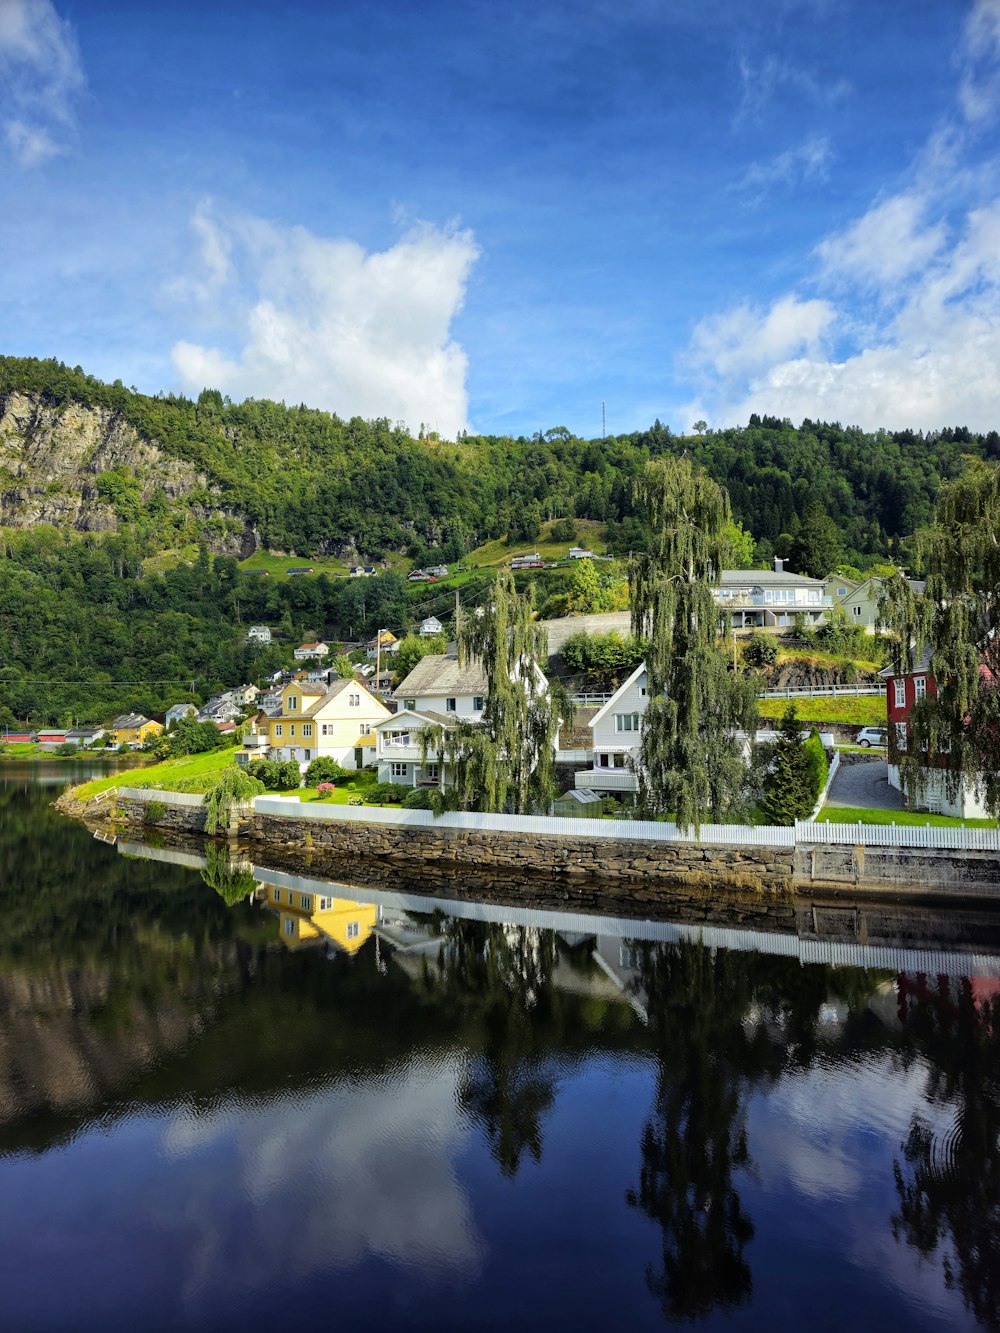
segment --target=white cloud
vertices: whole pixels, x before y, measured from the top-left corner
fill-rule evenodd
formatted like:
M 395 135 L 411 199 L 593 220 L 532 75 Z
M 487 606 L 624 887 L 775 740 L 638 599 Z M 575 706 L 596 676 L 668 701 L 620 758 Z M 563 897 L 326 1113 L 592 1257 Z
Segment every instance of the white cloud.
M 268 397 L 324 407 L 341 415 L 403 419 L 414 428 L 422 421 L 450 437 L 467 425 L 466 355 L 450 335 L 451 322 L 463 304 L 467 281 L 479 252 L 470 231 L 424 225 L 411 228 L 392 248 L 373 254 L 351 241 L 319 237 L 301 227 L 285 227 L 248 217 L 220 223 L 202 206 L 193 219 L 199 236 L 202 277 L 173 285 L 173 293 L 211 302 L 214 317 L 226 326 L 238 348 L 235 353 L 182 340 L 173 347 L 172 360 L 188 393 L 215 386 L 235 398 Z
M 832 154 L 827 136 L 814 134 L 801 143 L 763 162 L 752 162 L 737 188 L 759 202 L 774 187 L 790 187 L 800 182 L 825 179 Z
M 837 420 L 871 429 L 963 425 L 982 430 L 1000 428 L 1000 192 L 992 165 L 978 154 L 978 126 L 967 123 L 970 117 L 982 122 L 991 98 L 1000 106 L 1000 0 L 979 0 L 968 20 L 959 53 L 965 73 L 954 117 L 939 124 L 914 160 L 908 181 L 893 193 L 880 198 L 855 222 L 817 244 L 809 299 L 799 290 L 782 294 L 763 310 L 742 302 L 733 310 L 706 317 L 696 326 L 683 362 L 691 372 L 697 396 L 679 410 L 691 420 L 701 417 L 720 425 L 744 423 L 752 411 L 786 417 Z
M 992 119 L 1000 102 L 1000 72 L 997 67 L 997 59 L 1000 54 L 1000 0 L 976 0 L 966 25 L 962 43 L 957 56 L 960 72 L 959 97 L 961 108 L 967 120 L 974 123 Z
M 736 125 L 760 120 L 767 106 L 784 90 L 790 90 L 798 99 L 804 97 L 818 105 L 831 105 L 851 93 L 851 84 L 844 78 L 832 81 L 821 80 L 810 72 L 774 55 L 770 55 L 756 65 L 744 56 L 740 60 L 740 100 L 735 117 Z
M 7 148 L 18 165 L 28 169 L 64 151 L 75 128 L 75 106 L 86 85 L 75 36 L 69 23 L 61 18 L 50 0 L 0 0 L 0 119 Z
M 875 287 L 890 286 L 925 266 L 946 242 L 945 225 L 941 222 L 926 227 L 922 226 L 929 201 L 914 194 L 900 194 L 876 205 L 844 231 L 821 242 L 817 249 L 826 276 L 834 280 L 851 280 Z

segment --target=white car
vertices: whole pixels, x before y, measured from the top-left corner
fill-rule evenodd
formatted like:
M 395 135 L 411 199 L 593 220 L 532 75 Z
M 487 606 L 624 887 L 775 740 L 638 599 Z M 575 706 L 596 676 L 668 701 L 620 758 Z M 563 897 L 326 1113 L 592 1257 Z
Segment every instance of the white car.
M 859 732 L 855 743 L 864 748 L 875 746 L 883 748 L 887 746 L 888 734 L 886 728 L 874 727 L 865 727 Z

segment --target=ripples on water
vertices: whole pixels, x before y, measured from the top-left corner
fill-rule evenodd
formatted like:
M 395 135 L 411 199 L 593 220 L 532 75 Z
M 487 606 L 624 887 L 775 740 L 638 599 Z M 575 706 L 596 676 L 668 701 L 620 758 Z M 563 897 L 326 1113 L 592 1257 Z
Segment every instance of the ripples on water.
M 293 880 L 215 859 L 200 872 L 91 841 L 84 829 L 49 814 L 42 786 L 7 782 L 0 803 L 0 1327 L 16 1329 L 302 1328 L 657 1328 L 662 1326 L 1000 1328 L 1000 1106 L 998 1078 L 1000 963 L 987 948 L 948 947 L 928 916 L 920 948 L 840 951 L 858 966 L 800 962 L 796 937 L 677 931 L 667 923 L 516 921 L 503 908 L 477 908 L 475 921 L 442 904 L 305 882 L 309 911 L 287 899 Z M 947 938 L 960 938 L 955 916 L 936 925 Z

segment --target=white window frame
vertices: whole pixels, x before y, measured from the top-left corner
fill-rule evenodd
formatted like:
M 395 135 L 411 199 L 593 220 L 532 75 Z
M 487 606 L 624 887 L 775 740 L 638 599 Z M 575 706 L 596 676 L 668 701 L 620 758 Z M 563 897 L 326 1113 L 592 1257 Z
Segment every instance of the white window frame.
M 360 922 L 356 921 L 347 923 L 346 929 L 346 939 L 355 939 L 360 937 Z
M 276 738 L 282 737 L 283 733 L 283 728 L 281 723 L 276 723 L 273 729 L 273 733 Z
M 304 894 L 300 894 L 300 908 L 305 911 L 312 912 L 312 899 L 311 895 Z
M 914 690 L 915 702 L 918 702 L 926 698 L 927 690 L 927 684 L 926 677 L 922 675 L 914 676 Z
M 446 713 L 453 713 L 457 712 L 457 697 L 447 697 L 445 702 L 446 708 Z
M 409 764 L 404 761 L 390 761 L 390 776 L 394 779 L 398 777 L 408 777 Z
M 348 697 L 348 703 L 350 707 L 356 707 L 360 706 L 360 695 L 351 693 Z
M 897 678 L 894 680 L 895 694 L 895 708 L 903 708 L 906 706 L 906 689 L 905 678 Z
M 295 934 L 296 926 L 295 918 L 288 917 L 285 921 L 285 933 L 290 936 Z
M 295 723 L 289 723 L 289 738 L 294 739 L 296 734 L 295 729 Z
M 273 893 L 273 900 L 276 904 L 281 902 L 281 888 L 274 888 Z
M 473 696 L 473 710 L 481 712 L 484 708 L 485 698 L 484 696 Z
M 415 699 L 404 699 L 403 703 L 404 711 L 415 711 L 416 707 L 416 700 Z
M 286 711 L 293 712 L 291 711 L 296 711 L 298 703 L 298 696 L 291 695 L 287 697 L 286 706 Z
M 615 729 L 617 733 L 637 733 L 640 728 L 640 715 L 638 711 L 634 711 L 627 713 L 615 714 Z
M 313 723 L 302 723 L 302 734 L 303 738 L 311 738 L 313 734 Z
M 360 723 L 360 736 L 369 736 L 372 731 L 372 724 L 363 722 L 364 723 Z

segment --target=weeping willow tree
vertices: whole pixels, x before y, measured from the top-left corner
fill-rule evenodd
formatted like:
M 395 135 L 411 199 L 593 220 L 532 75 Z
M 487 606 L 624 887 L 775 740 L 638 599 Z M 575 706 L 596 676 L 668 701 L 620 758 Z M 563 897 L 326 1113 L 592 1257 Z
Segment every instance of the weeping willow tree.
M 1000 468 L 976 462 L 942 492 L 933 526 L 916 536 L 917 560 L 927 576 L 922 590 L 899 573 L 884 581 L 879 596 L 879 622 L 896 633 L 893 665 L 896 671 L 912 671 L 923 664 L 936 681 L 936 694 L 914 703 L 909 715 L 909 733 L 904 747 L 891 727 L 889 737 L 889 762 L 898 764 L 903 788 L 910 800 L 921 801 L 928 766 L 943 773 L 949 798 L 956 798 L 964 778 L 977 789 L 990 813 L 1000 813 L 1000 612 Z
M 207 791 L 204 798 L 206 813 L 206 832 L 213 835 L 228 828 L 233 808 L 245 805 L 255 796 L 265 791 L 264 784 L 252 777 L 241 768 L 233 764 L 224 769 L 219 779 Z
M 209 843 L 206 847 L 206 862 L 200 873 L 204 883 L 216 891 L 228 907 L 232 907 L 245 900 L 255 891 L 256 885 L 248 862 L 231 859 L 227 848 Z
M 731 513 L 726 493 L 687 458 L 662 457 L 649 463 L 637 483 L 637 497 L 650 532 L 649 552 L 632 557 L 629 573 L 633 634 L 647 641 L 647 703 L 637 764 L 639 807 L 649 813 L 671 813 L 682 828 L 721 821 L 742 799 L 748 771 L 738 731 L 754 736 L 757 714 L 754 685 L 732 669 L 726 617 L 721 617 L 713 593 L 730 552 Z
M 441 754 L 454 779 L 449 802 L 461 810 L 524 813 L 547 812 L 555 790 L 555 745 L 559 722 L 558 711 L 538 664 L 546 655 L 545 633 L 534 619 L 533 589 L 518 595 L 509 569 L 498 573 L 488 603 L 475 615 L 460 619 L 457 630 L 460 657 L 480 662 L 488 685 L 480 723 L 458 720 L 453 727 L 428 727 L 420 734 L 424 761 L 434 749 Z

